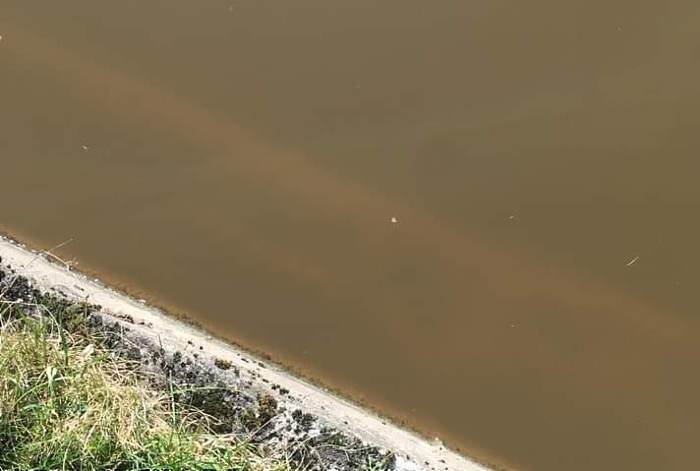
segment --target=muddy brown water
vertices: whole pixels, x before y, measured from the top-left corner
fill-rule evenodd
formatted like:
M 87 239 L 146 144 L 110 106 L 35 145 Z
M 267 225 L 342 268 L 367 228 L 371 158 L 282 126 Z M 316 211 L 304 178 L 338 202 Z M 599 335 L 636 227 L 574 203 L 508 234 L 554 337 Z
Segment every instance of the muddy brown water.
M 700 416 L 699 339 L 700 225 L 696 216 L 700 197 L 700 64 L 698 53 L 700 4 L 692 1 L 535 2 L 493 1 L 264 1 L 36 2 L 5 0 L 0 6 L 0 229 L 45 248 L 73 238 L 59 253 L 86 270 L 197 320 L 208 329 L 273 357 L 475 457 L 519 470 L 692 469 L 700 466 L 695 427 Z

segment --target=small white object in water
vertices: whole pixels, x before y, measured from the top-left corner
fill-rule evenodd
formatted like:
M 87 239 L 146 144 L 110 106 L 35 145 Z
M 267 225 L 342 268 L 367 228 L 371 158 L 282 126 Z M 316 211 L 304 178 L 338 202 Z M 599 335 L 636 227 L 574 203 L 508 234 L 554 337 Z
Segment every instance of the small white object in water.
M 636 256 L 625 265 L 628 267 L 629 267 L 636 263 L 640 258 L 640 256 Z
M 82 147 L 82 149 L 86 151 L 90 149 L 89 148 L 87 145 L 83 144 Z
M 391 217 L 390 221 L 392 224 L 396 224 L 398 221 L 399 220 L 395 217 Z

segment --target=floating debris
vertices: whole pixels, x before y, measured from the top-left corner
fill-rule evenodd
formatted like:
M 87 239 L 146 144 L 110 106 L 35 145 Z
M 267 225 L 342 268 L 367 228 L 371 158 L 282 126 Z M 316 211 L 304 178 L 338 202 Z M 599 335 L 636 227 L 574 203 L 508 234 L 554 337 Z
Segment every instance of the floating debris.
M 635 264 L 640 258 L 640 256 L 635 256 L 634 258 L 629 261 L 626 265 L 628 267 L 629 267 Z
M 395 217 L 391 217 L 390 220 L 391 223 L 394 224 L 398 223 L 398 219 Z

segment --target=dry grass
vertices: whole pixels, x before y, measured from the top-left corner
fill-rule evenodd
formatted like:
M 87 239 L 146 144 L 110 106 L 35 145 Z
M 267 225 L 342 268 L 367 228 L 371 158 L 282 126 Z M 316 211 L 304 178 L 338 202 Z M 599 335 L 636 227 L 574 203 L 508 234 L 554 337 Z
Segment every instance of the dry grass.
M 100 348 L 99 343 L 86 336 L 67 332 L 54 314 L 37 318 L 26 314 L 37 311 L 38 306 L 3 300 L 0 296 L 0 469 L 63 469 L 68 470 L 143 469 L 195 470 L 200 469 L 254 471 L 287 469 L 284 463 L 271 462 L 259 456 L 243 444 L 231 438 L 212 435 L 207 428 L 208 419 L 196 411 L 179 410 L 172 398 L 174 391 L 156 391 L 146 386 L 137 373 L 134 365 Z

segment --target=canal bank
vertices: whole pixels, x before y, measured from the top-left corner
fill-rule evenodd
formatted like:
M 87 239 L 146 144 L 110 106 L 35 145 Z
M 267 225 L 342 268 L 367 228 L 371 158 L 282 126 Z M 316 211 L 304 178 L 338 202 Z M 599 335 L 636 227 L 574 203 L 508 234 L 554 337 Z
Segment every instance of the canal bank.
M 6 238 L 0 238 L 0 257 L 3 269 L 28 279 L 30 288 L 98 306 L 101 325 L 108 326 L 123 337 L 122 346 L 129 345 L 129 351 L 136 352 L 141 361 L 163 373 L 201 387 L 225 387 L 233 394 L 214 396 L 209 400 L 221 401 L 217 414 L 221 420 L 233 409 L 245 415 L 246 408 L 257 417 L 269 415 L 259 428 L 259 439 L 270 452 L 301 443 L 312 445 L 308 452 L 317 455 L 314 464 L 321 468 L 336 466 L 340 469 L 361 469 L 369 463 L 374 463 L 382 469 L 411 470 L 448 470 L 485 471 L 489 469 L 445 448 L 438 439 L 430 441 L 397 427 L 380 417 L 303 380 L 269 363 L 126 295 L 51 261 L 52 256 L 49 252 L 33 251 Z

